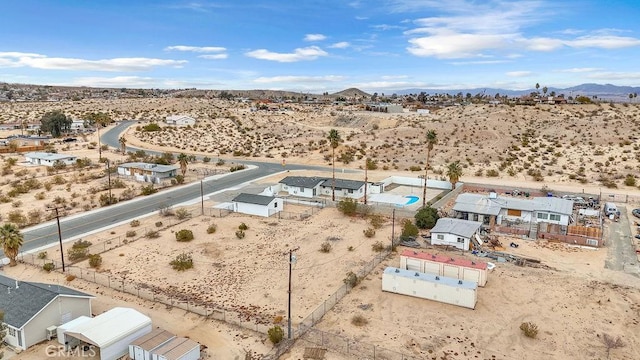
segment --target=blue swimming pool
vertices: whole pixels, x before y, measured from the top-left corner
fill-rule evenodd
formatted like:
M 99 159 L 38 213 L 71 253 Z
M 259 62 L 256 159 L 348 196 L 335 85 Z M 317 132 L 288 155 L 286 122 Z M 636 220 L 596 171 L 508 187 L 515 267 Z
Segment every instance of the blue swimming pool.
M 407 195 L 409 196 L 403 196 L 409 200 L 403 205 L 410 205 L 416 203 L 419 199 L 419 197 L 411 195 Z

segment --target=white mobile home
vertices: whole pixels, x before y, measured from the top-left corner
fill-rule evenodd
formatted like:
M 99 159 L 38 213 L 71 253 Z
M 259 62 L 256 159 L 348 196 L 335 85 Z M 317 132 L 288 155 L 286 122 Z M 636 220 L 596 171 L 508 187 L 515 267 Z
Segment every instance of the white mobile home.
M 410 271 L 392 267 L 387 267 L 384 271 L 382 279 L 382 290 L 389 292 L 421 298 L 464 307 L 474 309 L 477 302 L 477 283 L 430 274 L 422 273 L 414 271 Z
M 158 183 L 163 179 L 171 178 L 177 176 L 177 167 L 172 165 L 151 164 L 149 163 L 131 162 L 133 163 L 125 163 L 118 165 L 117 172 L 120 175 L 129 176 L 133 177 L 138 181 Z
M 166 117 L 166 124 L 172 126 L 191 126 L 195 125 L 196 121 L 196 119 L 186 115 L 171 115 Z
M 288 176 L 278 182 L 282 185 L 282 190 L 293 196 L 303 197 L 308 198 L 312 198 L 320 195 L 320 185 L 327 179 L 323 177 L 314 177 L 292 176 Z
M 67 331 L 66 336 L 71 347 L 85 344 L 99 348 L 100 360 L 115 360 L 127 354 L 129 350 L 129 344 L 144 335 L 152 332 L 152 323 L 150 318 L 132 308 L 116 307 L 93 318 L 89 321 L 74 327 L 73 330 Z
M 462 280 L 476 282 L 480 286 L 485 286 L 488 279 L 488 265 L 484 262 L 432 254 L 410 250 L 405 250 L 401 253 L 400 262 L 400 268 L 405 270 L 422 272 L 440 276 L 444 276 Z
M 483 223 L 452 218 L 440 218 L 437 221 L 435 226 L 431 230 L 431 245 L 446 245 L 453 246 L 462 250 L 470 250 L 471 237 L 475 235 L 480 229 Z
M 77 162 L 77 157 L 72 155 L 64 154 L 53 153 L 37 152 L 30 152 L 25 154 L 25 160 L 29 163 L 35 165 L 42 165 L 52 167 L 57 163 L 61 163 L 67 165 L 72 165 Z
M 284 203 L 282 198 L 278 198 L 270 196 L 251 194 L 245 193 L 241 193 L 232 200 L 233 207 L 233 211 L 246 214 L 268 217 L 283 210 Z
M 346 198 L 359 199 L 364 196 L 365 181 L 353 180 L 335 179 L 335 186 L 333 178 L 329 178 L 324 181 L 321 185 L 322 194 L 328 196 L 332 196 L 332 193 L 335 188 L 335 194 L 337 198 Z M 370 188 L 373 184 L 369 184 Z

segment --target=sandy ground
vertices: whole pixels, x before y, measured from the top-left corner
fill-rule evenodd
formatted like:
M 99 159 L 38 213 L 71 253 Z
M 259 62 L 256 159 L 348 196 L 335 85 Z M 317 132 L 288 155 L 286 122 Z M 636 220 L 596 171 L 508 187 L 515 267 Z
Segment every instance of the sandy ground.
M 638 196 L 638 188 L 623 183 L 628 174 L 637 174 L 639 147 L 633 135 L 638 129 L 635 120 L 640 110 L 637 105 L 539 106 L 528 107 L 474 106 L 445 108 L 427 116 L 363 113 L 348 109 L 296 106 L 281 112 L 251 111 L 249 106 L 237 106 L 215 100 L 175 99 L 100 101 L 96 100 L 64 103 L 2 104 L 0 117 L 6 121 L 39 119 L 45 111 L 60 109 L 77 118 L 89 111 L 108 111 L 116 120 L 137 119 L 143 125 L 176 113 L 192 115 L 199 120 L 197 128 L 144 133 L 132 126 L 126 134 L 128 144 L 170 151 L 180 151 L 217 157 L 295 163 L 330 165 L 330 151 L 323 141 L 328 130 L 337 127 L 344 141 L 336 150 L 336 168 L 363 169 L 365 156 L 377 161 L 378 170 L 368 172 L 372 181 L 396 174 L 416 177 L 424 172 L 424 134 L 427 129 L 437 129 L 439 142 L 434 149 L 429 177 L 446 179 L 446 164 L 460 159 L 464 169 L 463 181 L 567 191 L 597 193 L 601 191 Z M 529 359 L 606 358 L 602 334 L 622 337 L 626 347 L 611 350 L 612 358 L 639 359 L 640 285 L 635 277 L 604 269 L 605 249 L 595 251 L 570 248 L 561 245 L 519 240 L 518 253 L 542 259 L 551 269 L 521 268 L 501 263 L 491 275 L 487 287 L 480 289 L 476 311 L 380 292 L 383 266 L 398 266 L 399 258 L 388 259 L 327 315 L 317 327 L 324 331 L 421 358 L 480 358 Z M 299 245 L 294 273 L 294 323 L 298 322 L 340 286 L 347 270 L 356 270 L 373 256 L 371 243 L 388 238 L 389 223 L 371 240 L 361 234 L 368 225 L 364 220 L 344 218 L 333 209 L 325 209 L 305 221 L 263 219 L 233 215 L 221 219 L 195 218 L 177 227 L 193 230 L 195 241 L 177 244 L 172 229 L 163 230 L 159 239 L 141 239 L 104 254 L 101 274 L 124 278 L 133 283 L 151 283 L 159 291 L 190 296 L 204 303 L 251 311 L 267 321 L 285 315 L 287 268 L 285 251 Z M 181 335 L 187 334 L 208 346 L 212 358 L 231 359 L 244 355 L 244 350 L 263 354 L 271 347 L 263 335 L 186 315 L 183 311 L 149 303 L 77 279 L 68 284 L 99 296 L 95 301 L 96 313 L 126 302 L 150 315 L 155 323 Z M 97 194 L 104 193 L 104 170 L 95 168 L 95 178 L 86 171 L 69 173 L 40 200 L 35 200 L 36 189 L 0 205 L 3 220 L 16 208 L 26 214 L 60 197 L 65 197 L 70 213 L 97 207 Z M 15 164 L 12 174 L 4 175 L 0 181 L 2 194 L 9 193 L 15 180 L 22 181 L 34 176 L 43 183 L 55 181 L 43 168 L 16 175 L 23 167 Z M 4 269 L 8 274 L 27 280 L 67 283 L 60 276 L 22 265 Z M 167 263 L 183 250 L 192 254 L 196 267 L 181 274 L 171 270 Z M 95 134 L 65 150 L 97 160 L 97 150 L 86 149 L 96 139 Z M 522 321 L 532 321 L 541 328 L 537 340 L 523 337 L 518 327 Z M 320 253 L 320 244 L 336 234 L 342 240 L 332 241 L 332 252 Z M 124 234 L 131 229 L 129 224 L 100 235 L 101 239 Z M 363 314 L 370 324 L 358 328 L 350 323 L 354 314 Z M 242 221 L 250 227 L 244 240 L 237 239 L 234 232 Z M 302 341 L 285 359 L 301 359 L 305 345 Z M 117 162 L 126 158 L 112 148 L 102 154 Z M 210 222 L 219 226 L 215 234 L 205 233 Z M 342 356 L 331 350 L 326 359 L 338 359 Z M 497 176 L 487 176 L 487 169 L 497 170 Z M 368 310 L 360 310 L 360 304 L 371 304 Z M 342 176 L 358 178 L 362 173 Z M 141 184 L 126 184 L 137 189 Z M 421 171 L 409 171 L 412 165 Z

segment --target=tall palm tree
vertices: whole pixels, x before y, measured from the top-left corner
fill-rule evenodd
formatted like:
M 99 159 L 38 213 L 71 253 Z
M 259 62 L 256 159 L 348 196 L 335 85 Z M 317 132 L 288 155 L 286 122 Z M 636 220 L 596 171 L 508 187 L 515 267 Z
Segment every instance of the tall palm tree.
M 335 150 L 338 146 L 341 139 L 337 129 L 331 129 L 329 132 L 327 139 L 328 139 L 332 150 L 332 187 L 332 201 L 335 201 Z
M 179 161 L 181 171 L 183 176 L 185 175 L 187 170 L 187 166 L 189 162 L 189 157 L 188 155 L 184 153 L 180 153 L 177 157 L 178 163 Z
M 122 154 L 124 155 L 126 152 L 126 145 L 127 141 L 125 137 L 123 136 L 122 135 L 119 139 L 119 143 L 121 147 Z
M 460 160 L 453 162 L 448 164 L 447 169 L 447 175 L 452 185 L 452 190 L 455 189 L 455 185 L 463 174 L 463 170 L 460 164 Z
M 6 256 L 8 257 L 10 261 L 9 266 L 16 266 L 17 264 L 16 259 L 18 255 L 20 247 L 23 245 L 23 236 L 16 225 L 11 223 L 5 223 L 0 229 L 0 243 Z
M 435 130 L 428 130 L 426 134 L 427 155 L 425 169 L 423 192 L 422 206 L 425 207 L 426 205 L 426 193 L 427 189 L 428 169 L 430 165 L 430 153 L 433 148 L 437 143 L 437 135 Z
M 105 113 L 99 112 L 97 113 L 93 112 L 85 115 L 86 120 L 84 125 L 94 126 L 96 127 L 98 139 L 99 158 L 101 161 L 102 157 L 101 155 L 102 147 L 100 141 L 100 129 L 108 125 L 113 121 L 109 115 Z

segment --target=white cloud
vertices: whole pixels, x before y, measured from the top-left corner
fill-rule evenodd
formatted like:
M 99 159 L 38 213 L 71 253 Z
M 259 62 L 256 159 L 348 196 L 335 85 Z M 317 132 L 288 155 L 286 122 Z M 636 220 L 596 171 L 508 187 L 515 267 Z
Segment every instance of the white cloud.
M 119 58 L 94 60 L 71 58 L 49 57 L 39 54 L 8 52 L 0 53 L 0 66 L 5 67 L 29 67 L 38 69 L 57 70 L 78 70 L 123 72 L 128 71 L 144 71 L 163 66 L 181 67 L 188 61 L 182 60 L 172 60 L 149 58 Z
M 592 72 L 600 70 L 600 68 L 568 68 L 570 69 L 565 69 L 557 70 L 558 72 L 573 73 L 581 73 Z
M 280 83 L 284 82 L 299 83 L 314 83 L 335 82 L 344 80 L 343 76 L 328 75 L 326 76 L 283 76 L 265 77 L 261 77 L 254 79 L 254 83 Z
M 603 80 L 609 82 L 618 81 L 623 80 L 621 81 L 631 80 L 635 81 L 640 80 L 640 72 L 597 72 L 599 73 L 590 74 L 585 77 L 590 79 Z
M 404 27 L 396 25 L 393 25 L 382 24 L 378 25 L 373 25 L 372 27 L 375 29 L 385 31 L 397 29 L 404 29 Z
M 331 48 L 335 48 L 342 49 L 350 47 L 352 45 L 348 42 L 345 41 L 341 42 L 335 43 L 327 47 Z
M 583 48 L 587 47 L 607 49 L 613 49 L 629 47 L 640 46 L 640 39 L 630 37 L 612 36 L 602 35 L 600 36 L 596 35 L 590 36 L 583 36 L 567 42 L 567 45 L 572 47 Z
M 226 54 L 215 54 L 199 55 L 198 58 L 209 59 L 213 60 L 224 59 L 228 58 L 228 54 L 224 53 Z
M 304 41 L 310 42 L 321 41 L 326 39 L 327 38 L 325 35 L 321 34 L 306 34 L 304 38 Z
M 245 53 L 246 56 L 258 59 L 282 62 L 296 62 L 301 61 L 314 60 L 322 56 L 326 56 L 329 54 L 317 46 L 312 46 L 304 48 L 296 48 L 293 53 L 278 53 L 269 51 L 265 49 L 259 49 Z
M 555 50 L 564 46 L 564 42 L 562 40 L 551 38 L 546 38 L 538 37 L 540 38 L 525 39 L 521 40 L 521 41 L 527 49 L 535 51 L 551 51 Z
M 175 46 L 169 46 L 164 48 L 165 51 L 176 51 L 189 52 L 206 53 L 219 52 L 223 52 L 227 50 L 225 47 L 199 47 L 193 46 L 177 45 Z
M 444 33 L 431 36 L 415 38 L 409 40 L 411 46 L 406 49 L 413 55 L 424 57 L 451 58 L 458 58 L 481 57 L 486 56 L 483 51 L 493 49 L 501 49 L 508 45 L 508 39 L 509 35 L 493 34 L 477 34 Z
M 510 77 L 527 77 L 532 75 L 532 72 L 530 71 L 510 71 L 512 72 L 507 72 L 506 75 Z
M 125 87 L 129 88 L 152 87 L 157 83 L 157 79 L 149 77 L 127 76 L 118 76 L 114 77 L 82 77 L 76 78 L 72 81 L 72 85 L 78 86 L 101 87 L 110 87 L 114 88 Z

